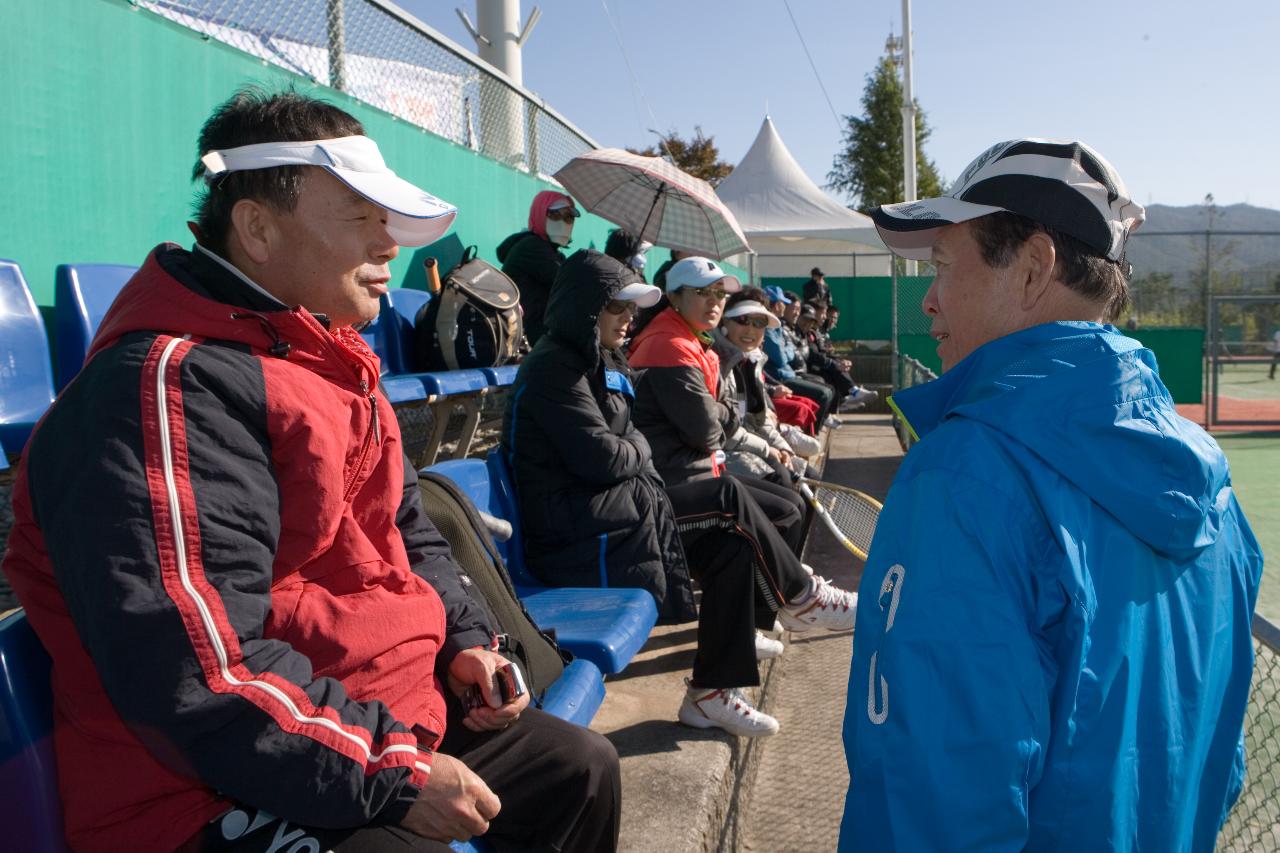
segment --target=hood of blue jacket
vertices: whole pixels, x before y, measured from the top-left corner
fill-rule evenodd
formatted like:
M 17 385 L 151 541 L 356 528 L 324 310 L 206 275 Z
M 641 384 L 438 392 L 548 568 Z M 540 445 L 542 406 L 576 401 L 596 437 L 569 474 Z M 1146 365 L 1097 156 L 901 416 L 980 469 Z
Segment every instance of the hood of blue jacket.
M 1157 551 L 1177 559 L 1190 559 L 1217 540 L 1222 514 L 1229 506 L 1230 480 L 1226 460 L 1215 442 L 1199 426 L 1179 417 L 1150 350 L 1110 326 L 1081 322 L 1058 322 L 1032 327 L 985 344 L 935 381 L 896 392 L 891 400 L 921 439 L 950 419 L 962 418 L 980 422 L 1021 445 L 1110 513 L 1131 533 Z

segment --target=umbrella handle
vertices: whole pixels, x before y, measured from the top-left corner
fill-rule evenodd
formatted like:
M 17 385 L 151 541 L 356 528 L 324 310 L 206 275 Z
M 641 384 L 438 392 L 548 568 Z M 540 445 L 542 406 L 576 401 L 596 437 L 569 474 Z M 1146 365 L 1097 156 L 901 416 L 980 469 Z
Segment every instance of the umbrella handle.
M 662 182 L 656 192 L 654 200 L 647 214 L 639 234 L 635 236 L 641 240 L 646 239 L 644 235 L 648 224 L 659 201 L 666 192 L 668 187 L 668 183 Z M 649 242 L 657 243 L 656 239 Z

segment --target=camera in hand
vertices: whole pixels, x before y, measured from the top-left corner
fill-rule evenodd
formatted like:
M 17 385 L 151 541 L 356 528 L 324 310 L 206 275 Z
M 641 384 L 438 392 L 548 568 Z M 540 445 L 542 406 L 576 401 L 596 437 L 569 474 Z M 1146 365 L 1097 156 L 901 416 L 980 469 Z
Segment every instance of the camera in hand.
M 528 691 L 519 667 L 512 661 L 495 670 L 492 683 L 492 690 L 500 699 L 502 705 L 506 705 Z M 468 714 L 471 710 L 487 706 L 479 685 L 470 685 L 464 693 L 462 703 Z

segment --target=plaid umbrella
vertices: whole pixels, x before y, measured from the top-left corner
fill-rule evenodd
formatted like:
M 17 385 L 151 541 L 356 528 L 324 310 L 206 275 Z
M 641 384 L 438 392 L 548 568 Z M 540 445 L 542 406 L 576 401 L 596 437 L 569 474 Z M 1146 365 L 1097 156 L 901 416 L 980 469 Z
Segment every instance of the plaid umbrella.
M 751 249 L 732 212 L 721 202 L 711 185 L 686 173 L 662 159 L 637 155 L 620 149 L 606 148 L 593 150 L 576 157 L 555 173 L 555 177 L 585 209 L 658 246 L 691 252 L 718 260 Z

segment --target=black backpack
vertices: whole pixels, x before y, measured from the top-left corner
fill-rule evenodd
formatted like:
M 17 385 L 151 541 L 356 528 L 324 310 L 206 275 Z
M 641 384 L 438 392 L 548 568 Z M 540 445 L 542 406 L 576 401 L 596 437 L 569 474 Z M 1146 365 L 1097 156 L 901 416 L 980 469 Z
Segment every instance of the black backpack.
M 518 288 L 510 278 L 490 264 L 475 257 L 475 245 L 466 249 L 459 263 L 443 279 L 440 291 L 419 312 L 415 319 L 414 338 L 414 357 L 418 369 L 431 371 L 500 366 L 517 357 L 523 337 L 523 330 Z
M 419 487 L 424 511 L 451 547 L 453 557 L 473 584 L 472 591 L 480 605 L 487 608 L 495 626 L 502 634 L 499 639 L 499 652 L 519 663 L 533 699 L 540 702 L 543 693 L 561 674 L 572 655 L 558 646 L 552 635 L 538 628 L 517 596 L 504 563 L 480 514 L 468 496 L 450 479 L 433 471 L 419 472 Z

